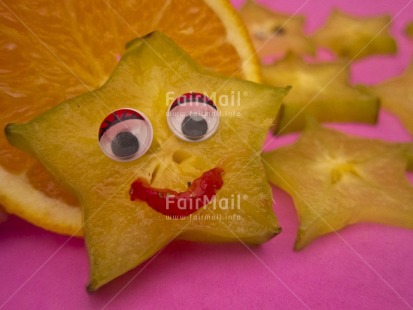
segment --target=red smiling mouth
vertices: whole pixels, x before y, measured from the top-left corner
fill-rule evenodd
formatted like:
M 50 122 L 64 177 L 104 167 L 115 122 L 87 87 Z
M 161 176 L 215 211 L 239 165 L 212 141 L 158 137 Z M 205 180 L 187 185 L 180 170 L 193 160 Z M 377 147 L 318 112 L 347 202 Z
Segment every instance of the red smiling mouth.
M 193 181 L 185 192 L 178 192 L 168 189 L 161 189 L 153 188 L 142 181 L 138 179 L 131 185 L 130 196 L 132 201 L 139 200 L 144 201 L 152 208 L 159 213 L 176 218 L 180 218 L 188 216 L 210 202 L 215 196 L 217 191 L 222 187 L 223 183 L 222 175 L 224 171 L 222 168 L 214 168 L 205 172 L 198 178 Z

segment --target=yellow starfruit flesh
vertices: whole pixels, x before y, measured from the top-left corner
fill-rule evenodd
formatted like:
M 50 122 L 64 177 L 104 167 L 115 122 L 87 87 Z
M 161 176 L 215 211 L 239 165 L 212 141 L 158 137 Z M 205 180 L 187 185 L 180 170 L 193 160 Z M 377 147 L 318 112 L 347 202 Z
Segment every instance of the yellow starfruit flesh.
M 412 21 L 408 23 L 405 28 L 405 32 L 406 36 L 412 40 L 413 40 L 413 21 Z
M 393 143 L 350 136 L 331 129 L 321 127 L 316 123 L 306 128 L 296 143 L 263 154 L 263 160 L 269 181 L 289 193 L 293 198 L 300 222 L 295 245 L 295 249 L 301 249 L 317 238 L 328 233 L 337 231 L 349 225 L 360 222 L 373 222 L 413 229 L 413 187 L 406 176 L 406 169 L 412 169 L 413 151 L 413 144 Z
M 246 25 L 258 55 L 262 57 L 269 56 L 282 56 L 288 52 L 292 52 L 299 55 L 315 55 L 315 44 L 305 33 L 305 17 L 297 15 L 293 16 L 272 11 L 265 7 L 255 3 L 254 1 L 248 0 L 239 12 L 241 17 Z
M 387 15 L 376 16 L 368 17 L 354 16 L 337 9 L 334 9 L 331 13 L 325 25 L 316 32 L 313 36 L 314 41 L 320 46 L 331 49 L 340 57 L 346 58 L 351 60 L 355 60 L 363 58 L 367 56 L 379 54 L 395 54 L 397 50 L 396 42 L 389 31 L 391 23 L 391 17 Z
M 379 96 L 382 106 L 389 111 L 395 114 L 413 136 L 413 62 L 402 75 L 390 79 L 372 87 L 371 89 L 375 94 Z
M 378 97 L 365 90 L 362 86 L 354 87 L 350 85 L 350 69 L 342 62 L 321 63 L 309 64 L 293 54 L 288 54 L 284 59 L 272 65 L 263 66 L 263 79 L 266 84 L 276 86 L 293 85 L 292 89 L 284 99 L 279 121 L 274 128 L 274 134 L 282 134 L 302 130 L 309 115 L 315 118 L 320 122 L 359 122 L 372 124 L 376 123 L 379 109 L 379 102 Z

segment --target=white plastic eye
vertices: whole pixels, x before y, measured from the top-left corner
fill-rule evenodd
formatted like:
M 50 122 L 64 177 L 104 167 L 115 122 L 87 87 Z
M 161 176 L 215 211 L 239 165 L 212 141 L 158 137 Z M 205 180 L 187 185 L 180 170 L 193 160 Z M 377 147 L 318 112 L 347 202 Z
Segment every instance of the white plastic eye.
M 216 106 L 211 99 L 204 95 L 199 93 L 187 93 L 176 98 L 167 111 L 167 119 L 168 125 L 172 132 L 179 138 L 185 141 L 192 142 L 197 142 L 205 140 L 212 136 L 217 131 L 219 124 L 219 113 Z
M 148 118 L 142 113 L 132 109 L 125 108 L 117 110 L 109 114 L 102 122 L 99 129 L 99 144 L 103 152 L 111 159 L 124 162 L 136 159 L 144 155 L 151 145 L 153 137 L 153 128 Z

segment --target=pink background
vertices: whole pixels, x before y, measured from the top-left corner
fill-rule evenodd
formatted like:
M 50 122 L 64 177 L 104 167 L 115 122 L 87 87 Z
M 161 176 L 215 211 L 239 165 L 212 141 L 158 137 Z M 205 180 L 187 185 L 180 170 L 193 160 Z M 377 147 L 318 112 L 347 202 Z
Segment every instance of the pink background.
M 88 272 L 88 262 L 83 241 L 52 234 L 12 217 L 0 226 L 0 309 L 62 309 L 117 308 L 130 309 L 194 307 L 205 309 L 298 309 L 303 308 L 326 309 L 408 309 L 413 307 L 413 231 L 371 224 L 359 224 L 319 239 L 300 252 L 292 251 L 298 223 L 293 205 L 289 195 L 274 187 L 275 203 L 274 207 L 283 228 L 283 233 L 262 246 L 248 249 L 240 244 L 213 245 L 178 241 L 170 245 L 149 264 L 139 267 L 93 294 L 86 293 L 85 288 Z M 413 19 L 413 2 L 406 0 L 356 0 L 338 1 L 312 0 L 308 1 L 282 0 L 276 2 L 260 1 L 274 8 L 289 13 L 300 12 L 308 17 L 308 30 L 312 31 L 322 25 L 331 8 L 335 6 L 356 14 L 372 14 L 389 13 L 396 17 L 391 31 L 398 40 L 400 52 L 397 57 L 373 57 L 355 64 L 352 69 L 354 82 L 371 84 L 401 73 L 411 59 L 413 43 L 402 37 L 401 32 L 406 22 Z M 394 117 L 386 113 L 381 113 L 379 125 L 375 127 L 342 125 L 336 127 L 352 133 L 394 141 L 412 141 L 407 133 Z M 271 144 L 271 148 L 291 141 L 295 137 L 284 137 Z M 232 1 L 238 6 L 242 1 Z

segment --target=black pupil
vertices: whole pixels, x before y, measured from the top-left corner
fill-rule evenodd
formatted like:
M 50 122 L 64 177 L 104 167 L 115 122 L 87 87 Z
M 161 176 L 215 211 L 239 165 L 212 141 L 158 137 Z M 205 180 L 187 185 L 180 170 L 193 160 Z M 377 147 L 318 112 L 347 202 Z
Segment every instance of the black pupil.
M 199 116 L 186 116 L 183 121 L 181 126 L 183 134 L 190 139 L 195 140 L 199 139 L 207 133 L 208 129 L 208 125 L 206 121 L 203 117 Z
M 136 136 L 129 132 L 119 132 L 111 142 L 111 146 L 113 154 L 117 156 L 122 158 L 126 157 L 130 157 L 136 154 L 136 153 L 139 149 L 139 142 Z

